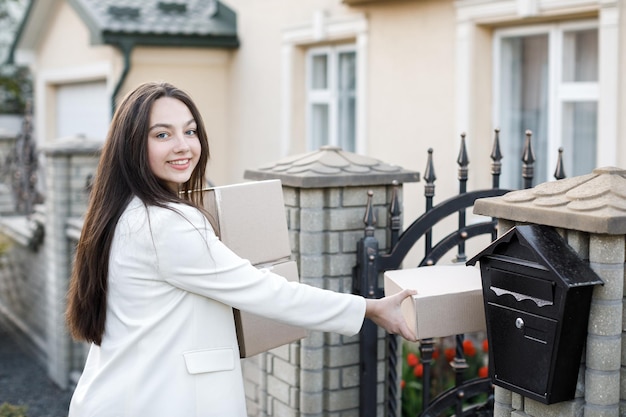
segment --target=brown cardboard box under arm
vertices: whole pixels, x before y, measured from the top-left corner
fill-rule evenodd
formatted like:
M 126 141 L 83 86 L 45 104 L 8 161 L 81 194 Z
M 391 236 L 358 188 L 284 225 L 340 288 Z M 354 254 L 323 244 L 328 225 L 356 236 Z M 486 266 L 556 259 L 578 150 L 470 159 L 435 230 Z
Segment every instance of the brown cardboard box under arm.
M 290 261 L 291 253 L 282 188 L 280 180 L 265 180 L 267 181 L 250 182 L 211 188 L 204 191 L 204 206 L 213 217 L 213 222 L 216 232 L 224 244 L 241 257 L 248 260 L 255 266 L 267 268 L 291 281 L 299 281 L 297 266 L 294 261 Z M 235 321 L 241 357 L 249 357 L 271 349 L 307 337 L 306 329 L 284 324 L 235 309 Z
M 204 199 L 205 208 L 212 214 L 218 236 L 229 248 L 241 257 L 248 260 L 254 265 L 270 264 L 283 262 L 290 259 L 291 251 L 282 188 L 280 180 L 268 180 L 215 187 L 205 190 Z
M 417 294 L 405 300 L 402 304 L 401 309 L 408 324 L 414 331 L 418 339 L 422 339 L 434 337 L 442 337 L 485 330 L 486 326 L 483 301 L 481 276 L 479 268 L 462 265 L 437 265 L 433 266 L 389 271 L 384 273 L 384 285 L 385 295 L 393 295 L 405 289 L 415 289 Z
M 276 347 L 301 339 L 307 335 L 306 330 L 300 328 L 274 321 L 249 313 L 234 309 L 237 334 L 241 357 L 249 357 Z M 297 265 L 295 261 L 288 261 L 279 264 L 273 265 L 271 271 L 286 278 L 290 281 L 299 281 Z

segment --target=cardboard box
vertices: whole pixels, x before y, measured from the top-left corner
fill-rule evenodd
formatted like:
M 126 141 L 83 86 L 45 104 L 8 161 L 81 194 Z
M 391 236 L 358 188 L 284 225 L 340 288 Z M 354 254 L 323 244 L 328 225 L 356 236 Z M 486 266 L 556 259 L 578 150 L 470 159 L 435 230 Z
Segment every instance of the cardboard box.
M 434 266 L 388 271 L 384 273 L 384 285 L 385 295 L 393 295 L 407 288 L 416 290 L 417 294 L 405 300 L 401 307 L 403 314 L 409 325 L 414 331 L 418 339 L 441 337 L 486 330 L 481 277 L 479 268 L 462 265 L 434 265 Z
M 242 312 L 236 309 L 234 311 L 237 334 L 241 357 L 250 357 L 279 346 L 299 340 L 307 335 L 306 330 L 301 328 L 269 320 L 265 318 L 249 313 Z M 271 269 L 273 272 L 286 278 L 290 281 L 299 281 L 297 265 L 295 261 L 289 261 L 274 265 Z
M 241 257 L 248 260 L 254 265 L 272 264 L 290 260 L 291 252 L 282 188 L 280 180 L 266 180 L 268 181 L 249 182 L 212 188 L 205 190 L 204 201 L 205 208 L 213 215 L 217 228 L 216 232 L 220 238 L 227 246 Z
M 204 190 L 204 206 L 214 218 L 214 226 L 219 237 L 228 247 L 241 257 L 247 259 L 255 266 L 267 268 L 291 281 L 299 281 L 297 266 L 295 261 L 290 261 L 291 251 L 282 188 L 280 180 L 267 180 L 265 181 L 249 182 L 212 188 Z M 284 324 L 235 309 L 235 321 L 241 357 L 249 357 L 271 349 L 307 337 L 306 329 Z

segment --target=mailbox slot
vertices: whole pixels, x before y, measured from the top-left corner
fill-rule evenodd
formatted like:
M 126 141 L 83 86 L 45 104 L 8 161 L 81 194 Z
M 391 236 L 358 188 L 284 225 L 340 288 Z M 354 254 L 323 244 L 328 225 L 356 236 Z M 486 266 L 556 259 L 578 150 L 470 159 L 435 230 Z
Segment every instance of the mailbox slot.
M 501 269 L 494 268 L 491 284 L 491 288 L 497 295 L 506 294 L 512 295 L 516 300 L 527 299 L 534 301 L 537 306 L 541 307 L 554 304 L 554 286 L 552 282 L 530 276 L 526 276 L 523 280 L 519 279 L 522 275 Z
M 521 309 L 520 302 L 524 305 L 524 310 L 539 315 L 557 318 L 559 309 L 555 307 L 556 300 L 559 296 L 559 289 L 551 278 L 548 270 L 540 265 L 518 260 L 510 257 L 488 255 L 481 260 L 481 264 L 490 275 L 489 282 L 489 291 L 485 291 L 484 295 L 489 301 L 516 309 Z
M 494 384 L 547 404 L 573 399 L 586 335 L 593 286 L 603 283 L 588 264 L 581 259 L 553 228 L 536 225 L 521 225 L 513 228 L 469 261 L 469 265 L 480 263 L 483 296 L 489 344 L 489 358 L 490 374 Z

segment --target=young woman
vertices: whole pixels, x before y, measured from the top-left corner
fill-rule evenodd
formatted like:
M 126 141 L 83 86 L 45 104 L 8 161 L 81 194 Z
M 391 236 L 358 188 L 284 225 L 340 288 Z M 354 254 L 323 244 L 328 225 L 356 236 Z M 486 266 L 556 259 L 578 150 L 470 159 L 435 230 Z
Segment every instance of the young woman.
M 198 109 L 186 93 L 167 83 L 145 83 L 124 97 L 115 114 L 101 155 L 77 252 L 68 295 L 67 320 L 72 337 L 92 343 L 87 360 L 70 405 L 69 417 L 146 417 L 197 416 L 246 417 L 245 400 L 232 307 L 314 330 L 353 335 L 360 330 L 364 317 L 368 317 L 391 333 L 397 333 L 410 340 L 416 339 L 402 317 L 398 306 L 411 292 L 376 300 L 338 293 L 288 281 L 266 270 L 258 269 L 236 255 L 219 241 L 202 209 L 202 194 L 185 192 L 203 187 L 209 152 L 206 132 Z

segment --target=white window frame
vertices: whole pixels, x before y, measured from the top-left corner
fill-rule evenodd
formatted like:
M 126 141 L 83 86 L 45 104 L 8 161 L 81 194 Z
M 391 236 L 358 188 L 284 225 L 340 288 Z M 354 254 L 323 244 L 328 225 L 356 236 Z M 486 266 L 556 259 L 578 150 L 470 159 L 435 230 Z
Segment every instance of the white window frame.
M 318 10 L 313 13 L 312 18 L 309 22 L 289 28 L 283 30 L 281 57 L 281 153 L 285 157 L 291 153 L 289 144 L 292 133 L 293 106 L 292 101 L 294 87 L 292 83 L 295 69 L 295 48 L 306 48 L 325 42 L 330 43 L 353 42 L 357 55 L 356 69 L 357 89 L 355 132 L 355 153 L 362 154 L 367 154 L 367 130 L 366 126 L 367 118 L 367 93 L 368 61 L 369 30 L 367 17 L 361 13 L 351 13 L 345 16 L 329 16 L 324 10 Z
M 547 148 L 548 155 L 541 157 L 546 165 L 546 171 L 550 176 L 556 166 L 559 147 L 563 146 L 562 139 L 562 114 L 563 104 L 569 102 L 594 101 L 598 106 L 600 97 L 599 80 L 595 82 L 562 82 L 562 61 L 563 51 L 562 42 L 564 33 L 574 30 L 597 29 L 600 34 L 599 22 L 595 20 L 585 20 L 526 26 L 510 27 L 495 30 L 493 38 L 493 83 L 492 87 L 493 99 L 492 119 L 496 128 L 500 122 L 500 83 L 501 79 L 500 62 L 501 58 L 500 49 L 502 39 L 507 37 L 516 36 L 548 35 L 548 81 L 549 85 L 548 98 L 547 133 L 548 137 Z M 596 155 L 600 155 L 601 141 L 598 133 L 596 140 Z M 511 182 L 510 172 L 503 172 L 503 182 Z M 566 175 L 572 163 L 565 156 Z M 552 178 L 535 179 L 535 183 L 554 179 Z M 598 77 L 600 73 L 600 57 L 598 63 Z M 599 157 L 597 156 L 593 164 L 597 165 Z M 568 149 L 563 149 L 567 153 Z
M 35 109 L 48 109 L 50 100 L 55 100 L 54 93 L 56 86 L 60 84 L 82 82 L 88 82 L 104 80 L 106 82 L 108 95 L 110 98 L 114 87 L 114 79 L 113 68 L 110 62 L 101 61 L 89 65 L 73 67 L 49 69 L 40 71 L 35 80 Z M 56 139 L 56 126 L 54 121 L 54 117 L 50 118 L 46 111 L 38 111 L 35 116 L 35 129 L 38 133 L 37 136 L 38 146 L 43 146 L 48 143 L 53 143 Z M 109 117 L 112 117 L 112 113 L 109 113 Z
M 306 97 L 307 101 L 306 114 L 306 133 L 307 149 L 313 150 L 313 138 L 312 109 L 315 104 L 327 104 L 329 111 L 329 120 L 328 145 L 333 146 L 339 146 L 339 116 L 338 112 L 339 108 L 338 103 L 339 98 L 338 89 L 338 68 L 339 62 L 338 57 L 341 53 L 350 52 L 355 53 L 358 61 L 358 54 L 356 45 L 352 44 L 339 45 L 310 48 L 306 54 Z M 327 78 L 328 82 L 327 89 L 323 90 L 314 90 L 311 84 L 313 77 L 313 57 L 318 55 L 326 55 L 328 60 L 327 63 Z M 355 91 L 358 91 L 358 74 L 355 73 L 356 83 Z M 357 148 L 355 131 L 355 142 L 354 147 Z

